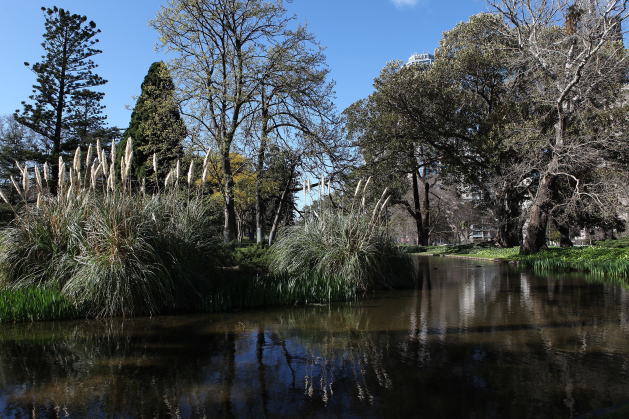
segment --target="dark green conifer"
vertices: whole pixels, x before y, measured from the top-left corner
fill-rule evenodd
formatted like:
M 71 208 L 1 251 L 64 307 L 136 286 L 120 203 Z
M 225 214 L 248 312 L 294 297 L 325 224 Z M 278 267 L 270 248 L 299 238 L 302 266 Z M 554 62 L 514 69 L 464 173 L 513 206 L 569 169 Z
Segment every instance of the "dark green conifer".
M 174 96 L 175 88 L 167 66 L 162 62 L 156 62 L 151 65 L 142 85 L 141 94 L 132 113 L 130 125 L 124 134 L 120 150 L 124 150 L 126 141 L 129 137 L 133 138 L 134 154 L 134 171 L 137 179 L 145 177 L 149 185 L 155 185 L 156 179 L 163 180 L 175 161 L 183 156 L 183 141 L 187 134 L 187 130 L 179 112 Z M 153 169 L 153 154 L 156 154 L 158 170 L 157 177 Z

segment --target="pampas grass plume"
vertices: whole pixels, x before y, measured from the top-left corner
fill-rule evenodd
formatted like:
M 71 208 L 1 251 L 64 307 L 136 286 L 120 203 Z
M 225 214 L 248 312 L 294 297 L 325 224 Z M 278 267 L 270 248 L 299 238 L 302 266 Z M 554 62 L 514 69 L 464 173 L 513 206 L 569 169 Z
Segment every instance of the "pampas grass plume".
M 43 176 L 46 183 L 48 184 L 49 178 L 49 167 L 48 162 L 45 162 L 43 166 Z
M 360 190 L 362 183 L 362 179 L 360 179 L 355 190 L 354 196 L 355 198 L 358 194 Z
M 28 175 L 28 170 L 25 164 L 22 174 L 22 187 L 24 192 L 25 198 L 28 193 L 30 185 L 30 179 Z
M 190 163 L 188 172 L 187 176 L 187 180 L 188 186 L 191 186 L 192 182 L 193 175 L 194 171 L 194 159 L 192 159 Z
M 77 147 L 77 148 L 74 155 L 73 166 L 75 172 L 78 173 L 80 172 L 81 164 L 81 152 L 80 147 Z
M 36 163 L 34 168 L 35 174 L 35 176 L 36 182 L 40 192 L 43 190 L 43 184 L 41 175 L 39 167 Z

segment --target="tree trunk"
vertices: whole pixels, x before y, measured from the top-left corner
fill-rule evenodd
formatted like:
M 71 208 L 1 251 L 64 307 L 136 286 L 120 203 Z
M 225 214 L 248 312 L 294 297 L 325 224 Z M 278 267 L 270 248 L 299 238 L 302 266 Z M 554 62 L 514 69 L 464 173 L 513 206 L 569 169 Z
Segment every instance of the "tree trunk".
M 570 230 L 569 226 L 556 220 L 552 220 L 555 227 L 560 234 L 560 247 L 565 248 L 573 247 L 574 245 L 571 239 L 570 234 Z
M 518 220 L 507 220 L 502 222 L 501 221 L 498 231 L 497 241 L 499 246 L 503 248 L 509 248 L 514 247 L 520 245 L 520 239 L 519 228 L 520 226 Z
M 295 166 L 292 165 L 289 179 L 282 193 L 274 218 L 269 234 L 268 241 L 269 246 L 272 245 L 278 230 L 279 224 L 284 207 L 284 203 L 290 191 L 290 187 L 293 181 Z
M 613 228 L 608 228 L 604 227 L 602 228 L 603 234 L 603 239 L 606 240 L 616 240 L 617 238 L 615 234 L 615 232 Z
M 546 246 L 546 233 L 548 221 L 548 208 L 551 198 L 551 179 L 549 175 L 544 175 L 538 188 L 534 201 L 529 210 L 528 215 L 522 230 L 522 243 L 520 249 L 520 254 L 525 255 L 536 253 Z
M 422 213 L 422 232 L 421 236 L 420 245 L 425 246 L 429 245 L 430 237 L 430 185 L 426 177 L 426 170 L 424 167 L 424 177 L 419 177 L 424 187 L 424 191 Z
M 553 192 L 552 189 L 553 178 L 552 173 L 556 172 L 559 165 L 558 157 L 556 153 L 561 151 L 563 144 L 563 138 L 566 120 L 563 112 L 564 102 L 557 103 L 557 122 L 555 125 L 555 141 L 553 155 L 548 164 L 546 173 L 542 175 L 539 186 L 523 228 L 523 238 L 519 253 L 524 255 L 536 253 L 546 246 L 546 233 L 549 216 L 548 218 L 549 209 L 552 203 Z
M 262 245 L 264 238 L 264 208 L 262 198 L 262 184 L 264 169 L 264 163 L 268 134 L 268 125 L 269 119 L 265 91 L 264 93 L 264 88 L 261 96 L 262 108 L 262 123 L 260 141 L 260 146 L 257 153 L 256 170 L 255 199 L 255 213 L 256 235 L 256 242 L 258 245 Z
M 63 119 L 63 112 L 65 105 L 66 84 L 67 56 L 67 35 L 64 38 L 63 50 L 61 60 L 61 72 L 59 76 L 59 88 L 57 92 L 57 102 L 55 106 L 55 124 L 54 135 L 52 139 L 52 146 L 51 177 L 52 181 L 50 184 L 52 193 L 57 194 L 58 178 L 58 172 L 59 166 L 58 162 L 61 151 L 61 139 Z
M 225 243 L 233 242 L 236 238 L 236 232 L 237 226 L 234 199 L 234 186 L 233 175 L 229 158 L 229 152 L 222 152 L 222 166 L 224 177 L 224 223 L 223 238 Z
M 505 191 L 498 204 L 498 208 L 495 212 L 499 225 L 497 240 L 499 246 L 505 248 L 514 247 L 520 245 L 520 236 L 521 232 L 520 217 L 520 204 L 519 200 L 514 198 L 508 191 Z
M 415 220 L 416 225 L 417 239 L 417 244 L 422 245 L 424 234 L 422 218 L 421 211 L 421 207 L 418 186 L 418 179 L 417 170 L 414 170 L 412 174 L 412 184 L 413 194 L 414 210 L 411 214 Z

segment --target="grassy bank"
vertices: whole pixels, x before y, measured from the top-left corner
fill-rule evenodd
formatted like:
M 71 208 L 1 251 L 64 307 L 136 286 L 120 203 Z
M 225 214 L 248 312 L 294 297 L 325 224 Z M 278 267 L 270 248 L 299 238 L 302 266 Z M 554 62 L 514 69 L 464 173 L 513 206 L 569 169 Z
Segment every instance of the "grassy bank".
M 447 255 L 464 256 L 487 259 L 505 259 L 510 258 L 518 254 L 519 250 L 519 247 L 507 248 L 499 248 L 495 247 L 481 246 L 471 244 L 469 245 L 428 246 L 403 246 L 402 249 L 408 253 L 423 253 L 443 256 Z
M 6 323 L 28 321 L 55 320 L 77 318 L 82 316 L 81 311 L 76 307 L 64 296 L 59 291 L 49 288 L 34 288 L 14 289 L 4 289 L 0 290 L 0 323 Z
M 37 205 L 32 205 L 25 199 L 9 225 L 0 231 L 0 322 L 9 322 L 87 317 L 93 318 L 147 316 L 183 312 L 212 312 L 272 305 L 288 305 L 352 300 L 376 288 L 391 288 L 408 282 L 412 275 L 410 260 L 401 252 L 386 230 L 382 215 L 388 201 L 385 191 L 373 209 L 365 206 L 366 183 L 348 204 L 349 210 L 325 208 L 309 212 L 303 224 L 282 229 L 273 247 L 223 245 L 218 238 L 218 225 L 213 219 L 206 199 L 189 179 L 187 192 L 172 186 L 152 195 L 133 190 L 129 181 L 118 187 L 111 176 L 107 187 L 93 178 L 90 184 L 81 183 L 80 160 L 75 160 L 77 171 L 70 171 L 71 182 L 60 180 L 57 190 L 66 192 L 52 196 L 44 184 L 39 183 Z M 24 185 L 30 181 L 25 174 Z
M 536 254 L 524 256 L 517 255 L 508 259 L 516 261 L 523 266 L 528 267 L 540 272 L 553 272 L 576 271 L 587 272 L 596 275 L 623 278 L 629 278 L 629 249 L 625 248 L 613 248 L 593 246 L 591 247 L 571 248 L 565 249 L 556 248 L 544 250 Z
M 556 272 L 579 271 L 590 273 L 596 275 L 607 276 L 617 278 L 629 278 L 629 239 L 611 240 L 598 242 L 594 246 L 565 248 L 550 248 L 531 255 L 519 255 L 519 247 L 507 248 L 486 247 L 475 245 L 447 246 L 429 246 L 419 249 L 408 248 L 408 250 L 422 250 L 416 253 L 426 253 L 436 255 L 443 255 L 464 256 L 487 259 L 496 259 L 516 262 L 520 265 L 541 272 Z

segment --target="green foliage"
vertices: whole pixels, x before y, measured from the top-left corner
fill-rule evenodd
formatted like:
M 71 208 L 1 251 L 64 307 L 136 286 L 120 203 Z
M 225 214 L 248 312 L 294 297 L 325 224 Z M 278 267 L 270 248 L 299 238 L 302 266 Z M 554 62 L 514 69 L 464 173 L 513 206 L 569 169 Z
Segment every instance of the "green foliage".
M 629 237 L 624 237 L 626 238 L 611 240 L 607 240 L 597 241 L 594 245 L 598 247 L 613 248 L 629 248 Z
M 473 257 L 492 259 L 505 259 L 517 255 L 519 251 L 519 247 L 504 248 L 500 248 L 492 246 L 484 246 L 476 244 L 467 244 L 465 245 L 441 246 L 433 246 L 426 249 L 426 252 L 437 255 L 445 255 L 449 254 L 454 255 L 463 255 Z
M 69 199 L 46 199 L 39 207 L 29 206 L 17 215 L 10 227 L 2 231 L 0 261 L 5 283 L 14 287 L 26 287 L 41 285 L 59 290 L 72 302 L 90 316 L 100 317 L 154 314 L 185 307 L 200 299 L 204 288 L 212 278 L 212 272 L 218 263 L 218 241 L 212 237 L 213 230 L 206 205 L 200 197 L 186 199 L 174 192 L 152 196 L 130 195 L 122 193 L 103 195 L 88 193 Z
M 215 283 L 215 288 L 205 296 L 199 310 L 205 312 L 220 312 L 230 310 L 280 305 L 314 304 L 353 300 L 357 297 L 357 290 L 353 284 L 338 276 L 324 276 L 311 272 L 296 276 L 287 274 L 256 275 L 244 273 L 240 270 L 232 271 L 225 270 L 223 274 Z
M 523 256 L 515 256 L 511 258 L 523 266 L 530 267 L 541 272 L 564 271 L 581 271 L 590 273 L 595 275 L 622 278 L 629 277 L 629 250 L 625 248 L 583 247 L 581 248 L 574 248 L 562 249 L 556 248 L 543 250 L 535 254 Z
M 175 88 L 169 70 L 162 61 L 151 64 L 142 84 L 142 90 L 132 113 L 129 127 L 124 133 L 119 151 L 124 150 L 126 139 L 132 137 L 134 142 L 134 151 L 137 164 L 135 170 L 136 178 L 146 177 L 154 183 L 159 179 L 163 180 L 175 161 L 183 156 L 183 141 L 187 134 L 187 131 L 174 98 Z M 153 153 L 157 156 L 157 180 L 153 167 Z
M 405 253 L 409 254 L 416 253 L 423 253 L 427 251 L 429 247 L 427 246 L 420 246 L 416 245 L 402 244 L 403 245 L 399 245 L 400 250 Z
M 233 254 L 234 258 L 234 263 L 242 270 L 246 272 L 261 273 L 269 272 L 268 248 L 263 246 L 255 245 L 249 245 L 251 246 L 238 247 L 235 249 Z
M 80 317 L 81 313 L 70 301 L 57 290 L 49 288 L 39 287 L 35 288 L 7 289 L 0 289 L 0 323 L 65 319 Z

